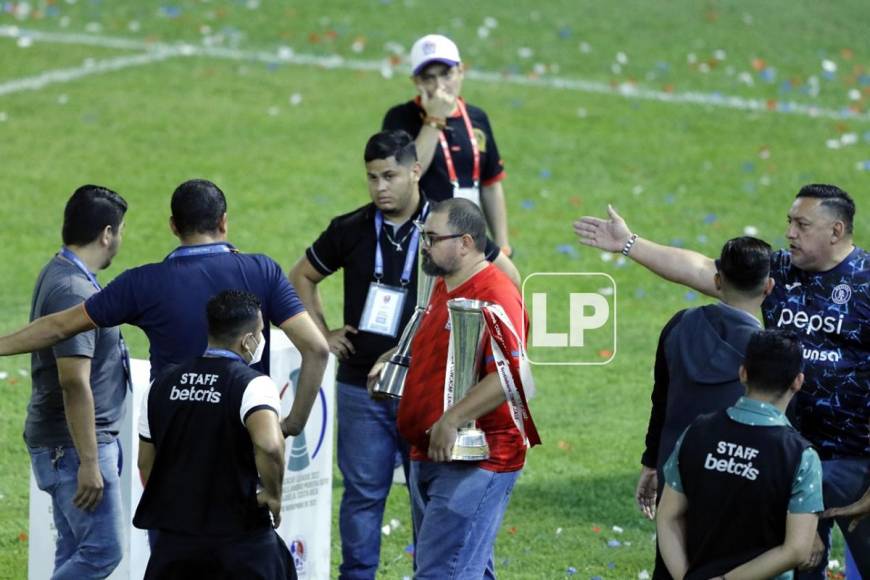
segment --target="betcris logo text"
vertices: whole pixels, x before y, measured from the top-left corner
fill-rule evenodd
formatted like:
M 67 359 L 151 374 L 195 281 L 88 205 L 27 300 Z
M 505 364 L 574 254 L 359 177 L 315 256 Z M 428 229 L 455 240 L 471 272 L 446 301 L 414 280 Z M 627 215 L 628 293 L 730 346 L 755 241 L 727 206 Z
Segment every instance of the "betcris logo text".
M 788 308 L 783 308 L 778 319 L 777 324 L 777 328 L 788 327 L 793 327 L 803 332 L 807 335 L 820 331 L 831 334 L 841 334 L 844 315 L 840 314 L 838 317 L 830 316 L 822 316 L 818 314 L 811 315 L 801 310 L 793 311 Z

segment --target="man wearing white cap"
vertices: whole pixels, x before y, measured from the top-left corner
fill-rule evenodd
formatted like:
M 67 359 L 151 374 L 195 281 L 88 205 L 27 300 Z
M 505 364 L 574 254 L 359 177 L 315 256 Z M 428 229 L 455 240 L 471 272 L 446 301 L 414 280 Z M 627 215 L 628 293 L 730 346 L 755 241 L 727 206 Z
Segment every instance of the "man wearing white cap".
M 512 254 L 509 243 L 506 206 L 501 181 L 506 176 L 487 114 L 482 110 L 466 103 L 460 96 L 464 72 L 458 48 L 454 42 L 442 35 L 431 34 L 416 40 L 411 51 L 412 80 L 419 94 L 412 100 L 394 107 L 388 111 L 383 121 L 383 130 L 404 130 L 414 137 L 419 161 L 424 171 L 419 185 L 431 201 L 440 201 L 454 197 L 468 198 L 481 206 L 494 241 L 509 258 Z

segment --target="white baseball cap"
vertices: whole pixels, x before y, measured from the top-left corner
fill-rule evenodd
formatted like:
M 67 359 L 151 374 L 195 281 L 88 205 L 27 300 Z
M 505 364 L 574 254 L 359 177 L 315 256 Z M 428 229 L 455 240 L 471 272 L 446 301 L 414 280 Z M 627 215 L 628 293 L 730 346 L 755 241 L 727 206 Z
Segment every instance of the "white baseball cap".
M 412 47 L 410 56 L 412 71 L 414 75 L 419 74 L 424 67 L 433 62 L 440 62 L 452 67 L 461 63 L 459 52 L 458 48 L 455 43 L 443 35 L 431 34 L 423 37 L 417 40 Z

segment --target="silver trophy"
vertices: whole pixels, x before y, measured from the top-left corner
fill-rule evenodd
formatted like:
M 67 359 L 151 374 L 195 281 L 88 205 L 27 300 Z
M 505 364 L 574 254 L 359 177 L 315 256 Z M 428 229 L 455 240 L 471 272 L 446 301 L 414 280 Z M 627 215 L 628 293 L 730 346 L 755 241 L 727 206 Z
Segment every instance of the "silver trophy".
M 373 389 L 373 397 L 401 399 L 403 393 L 405 380 L 411 360 L 411 344 L 419 326 L 429 301 L 434 284 L 435 278 L 422 271 L 422 256 L 418 254 L 418 272 L 417 301 L 414 313 L 404 328 L 397 345 L 397 350 L 383 368 L 378 382 Z
M 462 400 L 473 386 L 477 384 L 480 370 L 480 366 L 487 334 L 482 309 L 491 304 L 484 301 L 460 298 L 447 301 L 451 330 L 453 367 L 446 370 L 453 375 L 453 391 L 452 404 Z M 489 458 L 489 449 L 484 432 L 477 427 L 473 420 L 459 428 L 451 459 L 463 461 L 477 461 Z

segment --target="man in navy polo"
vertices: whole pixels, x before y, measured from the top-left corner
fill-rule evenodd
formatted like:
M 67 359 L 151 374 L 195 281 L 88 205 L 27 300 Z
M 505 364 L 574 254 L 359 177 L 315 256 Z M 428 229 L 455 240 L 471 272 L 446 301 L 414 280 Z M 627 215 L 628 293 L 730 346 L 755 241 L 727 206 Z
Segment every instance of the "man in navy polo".
M 0 355 L 10 355 L 42 349 L 83 331 L 127 323 L 141 328 L 149 338 L 152 379 L 158 377 L 168 366 L 202 354 L 207 344 L 206 302 L 220 292 L 231 289 L 249 291 L 260 300 L 263 319 L 281 328 L 301 353 L 302 359 L 298 388 L 291 412 L 281 423 L 284 436 L 294 436 L 302 431 L 318 392 L 328 357 L 328 345 L 277 263 L 266 255 L 242 253 L 227 241 L 227 206 L 224 194 L 216 185 L 206 180 L 197 179 L 182 183 L 172 195 L 170 227 L 182 244 L 162 261 L 127 270 L 81 305 L 38 319 L 19 331 L 0 338 Z M 268 373 L 268 343 L 262 362 L 256 369 Z

